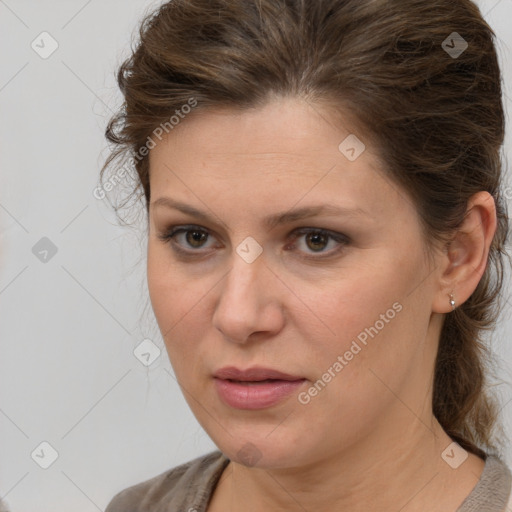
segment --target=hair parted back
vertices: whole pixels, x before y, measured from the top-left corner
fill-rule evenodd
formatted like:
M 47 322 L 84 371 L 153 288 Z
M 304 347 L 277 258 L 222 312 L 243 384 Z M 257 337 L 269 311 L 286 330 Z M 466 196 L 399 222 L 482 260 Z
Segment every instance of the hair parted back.
M 471 297 L 446 316 L 441 335 L 434 377 L 433 412 L 445 431 L 464 448 L 478 455 L 496 450 L 499 428 L 497 399 L 487 389 L 491 354 L 482 334 L 495 326 L 500 310 L 508 227 L 507 207 L 502 195 L 502 163 L 500 152 L 504 137 L 504 118 L 500 71 L 494 43 L 495 36 L 475 4 L 467 0 L 172 0 L 145 17 L 140 26 L 139 40 L 130 57 L 119 68 L 117 79 L 125 100 L 122 109 L 111 119 L 105 134 L 114 147 L 102 170 L 101 178 L 117 159 L 128 156 L 137 174 L 130 198 L 141 199 L 148 209 L 151 193 L 149 185 L 149 157 L 139 155 L 153 131 L 193 98 L 198 103 L 191 116 L 210 108 L 250 109 L 263 106 L 273 97 L 297 97 L 328 108 L 335 120 L 337 108 L 352 115 L 357 123 L 358 137 L 371 142 L 384 164 L 387 175 L 409 193 L 421 217 L 427 242 L 446 241 L 464 219 L 469 198 L 479 191 L 488 191 L 496 200 L 498 224 L 485 273 Z M 454 59 L 441 45 L 455 31 L 469 44 L 466 50 Z

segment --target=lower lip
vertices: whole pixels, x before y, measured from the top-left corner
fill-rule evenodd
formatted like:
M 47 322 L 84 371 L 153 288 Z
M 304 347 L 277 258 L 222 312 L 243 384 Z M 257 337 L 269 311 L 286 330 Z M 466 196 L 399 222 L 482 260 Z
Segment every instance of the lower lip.
M 253 383 L 248 384 L 215 378 L 216 388 L 222 400 L 228 405 L 235 408 L 250 410 L 261 409 L 273 406 L 294 392 L 304 383 L 305 379 L 293 381 L 277 380 L 271 382 Z

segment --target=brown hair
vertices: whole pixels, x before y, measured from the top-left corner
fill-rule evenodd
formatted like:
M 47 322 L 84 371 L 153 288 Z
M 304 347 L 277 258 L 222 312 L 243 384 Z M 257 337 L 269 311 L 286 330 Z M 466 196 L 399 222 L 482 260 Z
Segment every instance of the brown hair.
M 494 44 L 495 35 L 471 0 L 235 0 L 171 0 L 144 18 L 140 27 L 140 41 L 118 71 L 118 83 L 125 99 L 122 110 L 109 122 L 105 135 L 116 147 L 107 160 L 100 176 L 117 158 L 129 156 L 136 173 L 132 194 L 116 209 L 120 210 L 133 196 L 150 207 L 149 162 L 144 149 L 164 127 L 168 133 L 173 127 L 169 120 L 193 99 L 198 104 L 193 113 L 215 107 L 244 109 L 262 106 L 273 96 L 294 96 L 352 113 L 367 140 L 371 140 L 385 165 L 385 173 L 411 195 L 421 217 L 427 241 L 447 241 L 464 219 L 469 198 L 478 191 L 488 191 L 496 200 L 498 224 L 484 275 L 471 297 L 445 317 L 436 361 L 433 396 L 433 413 L 447 433 L 467 450 L 484 457 L 482 449 L 495 450 L 498 409 L 496 398 L 487 391 L 491 357 L 482 333 L 493 328 L 499 315 L 508 222 L 506 204 L 501 196 L 501 165 L 500 150 L 505 135 L 500 72 Z M 456 31 L 469 45 L 459 56 L 453 53 L 459 46 Z

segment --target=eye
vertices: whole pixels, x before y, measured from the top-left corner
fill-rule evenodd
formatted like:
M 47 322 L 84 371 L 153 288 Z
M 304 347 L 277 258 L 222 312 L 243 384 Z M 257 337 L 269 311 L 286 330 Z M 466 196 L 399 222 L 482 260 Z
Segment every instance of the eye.
M 304 243 L 298 244 L 302 247 L 301 252 L 308 253 L 308 249 L 313 252 L 310 252 L 308 258 L 312 254 L 323 254 L 320 257 L 330 256 L 342 250 L 349 242 L 348 237 L 342 234 L 319 228 L 299 228 L 292 233 L 293 240 L 302 239 Z M 324 250 L 330 245 L 335 247 L 329 251 Z M 293 249 L 296 244 L 292 244 Z M 313 256 L 313 258 L 318 258 L 318 256 Z
M 300 252 L 306 253 L 305 258 L 317 259 L 330 256 L 342 250 L 350 241 L 348 237 L 340 233 L 318 228 L 300 228 L 295 230 L 291 233 L 292 245 L 288 244 L 285 248 L 286 250 L 295 249 L 297 245 L 301 246 Z M 158 234 L 156 237 L 166 243 L 170 243 L 174 251 L 182 255 L 191 256 L 199 256 L 205 252 L 198 249 L 213 248 L 206 245 L 210 238 L 210 234 L 208 230 L 199 226 L 190 225 L 188 226 L 177 226 L 171 227 L 168 231 Z M 296 244 L 297 239 L 303 239 L 303 243 Z M 334 245 L 333 249 L 326 251 L 329 245 Z M 322 256 L 314 256 L 314 254 L 322 254 Z
M 198 226 L 176 226 L 163 233 L 158 234 L 157 237 L 164 242 L 171 243 L 173 247 L 173 249 L 180 253 L 199 252 L 197 251 L 191 251 L 182 248 L 183 246 L 195 249 L 200 249 L 204 247 L 204 243 L 208 240 L 209 234 L 207 230 Z

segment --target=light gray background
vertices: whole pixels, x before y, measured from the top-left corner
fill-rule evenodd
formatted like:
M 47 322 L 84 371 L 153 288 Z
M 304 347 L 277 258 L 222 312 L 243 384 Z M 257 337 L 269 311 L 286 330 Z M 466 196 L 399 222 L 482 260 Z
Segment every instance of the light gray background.
M 114 80 L 114 70 L 128 53 L 131 36 L 143 14 L 160 2 L 140 0 L 44 0 L 0 0 L 0 149 L 0 319 L 0 492 L 14 512 L 102 511 L 115 492 L 215 448 L 189 410 L 175 380 L 148 303 L 145 281 L 144 239 L 135 229 L 119 228 L 106 201 L 95 200 L 92 193 L 97 184 L 99 169 L 107 153 L 103 134 L 108 118 L 121 102 Z M 504 78 L 509 126 L 505 153 L 511 162 L 512 32 L 512 0 L 489 0 L 477 2 L 497 35 Z M 512 370 L 512 324 L 509 305 L 506 321 L 495 335 L 494 346 L 502 365 L 503 413 L 508 434 L 512 434 Z M 161 356 L 148 368 L 132 354 L 135 347 L 147 337 L 163 350 Z M 30 46 L 44 30 L 50 33 L 60 46 L 48 59 L 41 58 Z M 42 237 L 48 237 L 59 250 L 44 264 L 32 253 L 32 248 Z M 42 469 L 30 456 L 43 463 L 50 450 L 38 446 L 45 440 L 58 452 L 58 459 L 47 469 Z M 512 467 L 512 451 L 505 458 Z

